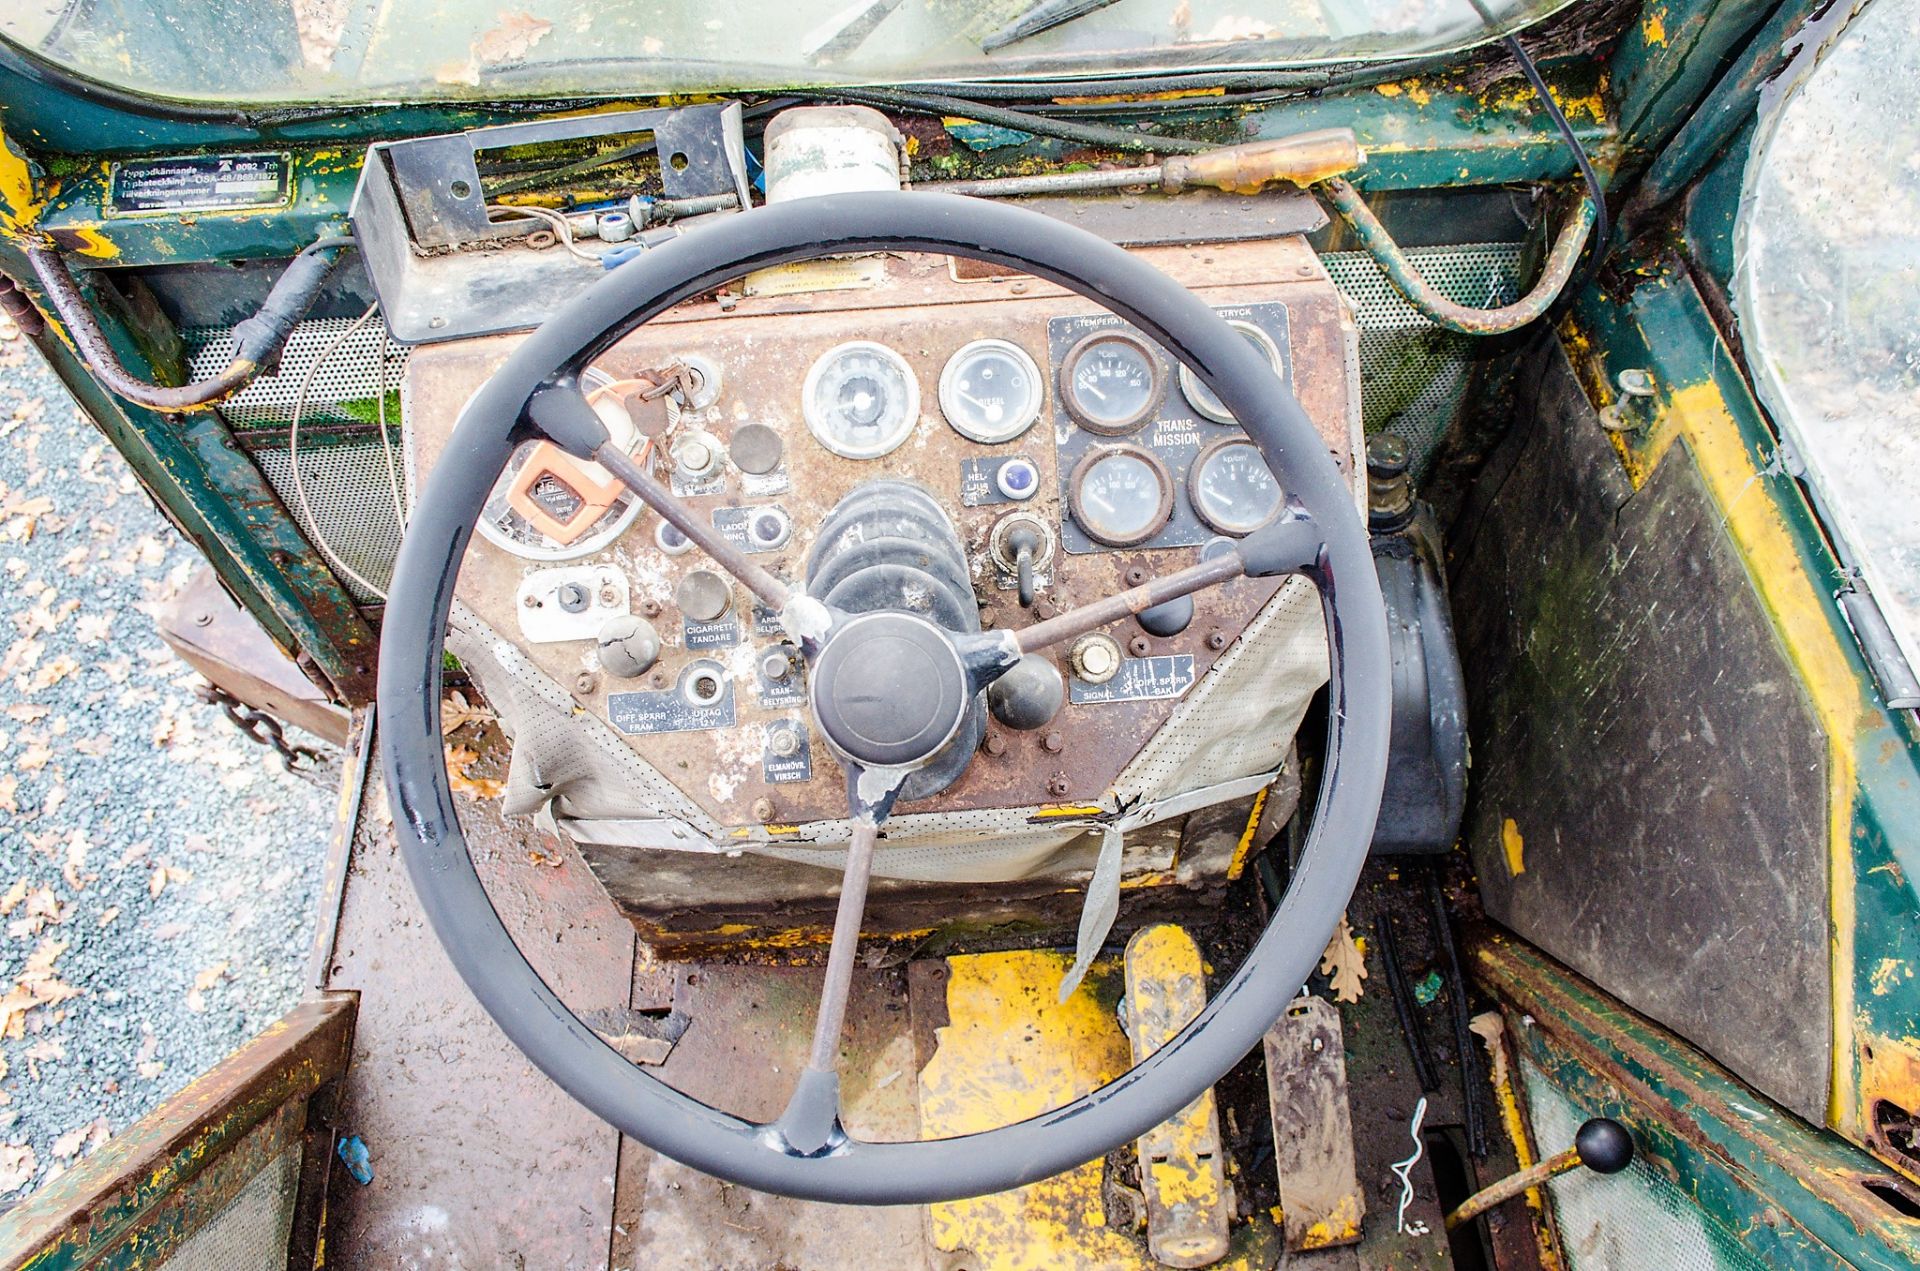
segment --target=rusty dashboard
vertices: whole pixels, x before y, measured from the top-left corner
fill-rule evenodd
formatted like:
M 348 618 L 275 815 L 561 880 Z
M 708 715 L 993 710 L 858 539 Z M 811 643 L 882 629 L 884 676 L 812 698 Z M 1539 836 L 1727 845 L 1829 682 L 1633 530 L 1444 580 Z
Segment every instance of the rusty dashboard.
M 617 343 L 595 365 L 595 402 L 677 494 L 775 574 L 797 582 L 824 557 L 838 577 L 861 566 L 861 533 L 819 542 L 831 510 L 875 479 L 907 482 L 929 496 L 957 533 L 981 626 L 1019 627 L 1197 561 L 1212 545 L 1256 529 L 1279 503 L 1273 479 L 1216 399 L 1122 321 L 1056 284 L 939 257 L 881 256 L 789 267 L 685 303 Z M 802 824 L 845 814 L 845 776 L 810 724 L 804 668 L 772 616 L 647 509 L 620 496 L 602 470 L 524 446 L 505 475 L 461 569 L 458 598 L 571 696 L 576 710 L 609 729 L 723 826 Z M 967 811 L 1095 802 L 1273 596 L 1279 581 L 1242 579 L 1197 596 L 1190 619 L 1153 631 L 1130 618 L 1055 654 L 1069 691 L 1054 718 L 1032 730 L 989 721 L 970 764 L 915 811 Z M 1230 319 L 1294 388 L 1342 471 L 1353 475 L 1360 440 L 1356 334 L 1340 297 L 1303 238 L 1136 250 Z M 424 346 L 411 357 L 405 387 L 414 481 L 434 465 L 464 404 L 519 338 L 491 337 Z M 1028 566 L 1028 606 L 1022 607 L 1020 565 Z

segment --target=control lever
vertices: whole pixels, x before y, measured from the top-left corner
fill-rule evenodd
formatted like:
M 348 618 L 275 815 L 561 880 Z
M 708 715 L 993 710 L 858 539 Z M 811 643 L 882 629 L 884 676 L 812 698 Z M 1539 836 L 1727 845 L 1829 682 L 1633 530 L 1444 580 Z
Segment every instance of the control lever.
M 1572 1147 L 1494 1183 L 1471 1196 L 1445 1218 L 1445 1227 L 1451 1230 L 1496 1206 L 1556 1176 L 1582 1166 L 1604 1175 L 1616 1173 L 1626 1168 L 1634 1154 L 1634 1143 L 1629 1133 L 1620 1123 L 1609 1118 L 1593 1118 L 1579 1126 Z
M 1018 604 L 1023 608 L 1031 608 L 1034 602 L 1035 564 L 1037 556 L 1044 546 L 1044 541 L 1037 530 L 1026 525 L 1017 525 L 1007 533 L 1005 545 L 1014 555 Z

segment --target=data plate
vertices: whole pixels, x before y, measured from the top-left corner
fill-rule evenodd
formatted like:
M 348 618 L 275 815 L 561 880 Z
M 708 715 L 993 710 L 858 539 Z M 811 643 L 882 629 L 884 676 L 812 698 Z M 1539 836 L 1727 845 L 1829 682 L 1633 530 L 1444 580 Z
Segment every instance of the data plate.
M 732 726 L 735 721 L 735 703 L 732 683 L 725 668 L 715 661 L 703 660 L 687 666 L 673 689 L 612 693 L 607 696 L 608 720 L 624 734 L 641 735 L 705 730 Z M 700 677 L 711 677 L 719 689 L 719 696 L 711 701 L 696 700 L 691 690 Z
M 290 158 L 283 153 L 185 156 L 144 162 L 113 165 L 106 214 L 115 216 L 267 208 L 286 205 L 291 193 Z
M 1094 685 L 1073 677 L 1069 682 L 1070 701 L 1077 705 L 1179 698 L 1191 688 L 1196 678 L 1194 657 L 1191 653 L 1151 657 L 1123 659 L 1119 670 L 1111 680 Z
M 738 645 L 741 639 L 740 627 L 736 620 L 730 616 L 717 621 L 702 623 L 688 621 L 683 623 L 683 645 L 687 650 L 729 648 Z

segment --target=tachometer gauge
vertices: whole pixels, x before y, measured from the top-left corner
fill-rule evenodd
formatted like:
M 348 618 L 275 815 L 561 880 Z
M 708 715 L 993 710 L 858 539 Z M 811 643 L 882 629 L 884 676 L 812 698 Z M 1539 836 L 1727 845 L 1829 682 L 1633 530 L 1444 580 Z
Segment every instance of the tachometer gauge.
M 959 434 L 984 444 L 997 444 L 1012 440 L 1026 431 L 1038 417 L 1042 404 L 1042 377 L 1032 358 L 1018 345 L 999 339 L 979 339 L 965 345 L 947 361 L 939 382 L 939 402 L 946 419 Z
M 1280 512 L 1284 494 L 1253 442 L 1232 437 L 1215 443 L 1198 456 L 1189 470 L 1188 493 L 1195 512 L 1209 528 L 1223 535 L 1244 536 L 1269 524 Z
M 887 454 L 903 443 L 913 430 L 919 415 L 919 385 L 910 367 L 897 352 L 876 342 L 858 341 L 838 345 L 821 356 L 808 371 L 803 387 L 803 412 L 808 428 L 820 443 L 835 454 L 854 459 L 871 459 Z
M 1140 427 L 1159 403 L 1164 389 L 1160 364 L 1151 346 L 1141 337 L 1122 331 L 1099 331 L 1084 338 L 1066 353 L 1060 371 L 1062 399 L 1073 418 L 1090 431 L 1107 435 L 1122 435 Z
M 598 463 L 574 459 L 548 441 L 530 441 L 518 446 L 489 496 L 476 526 L 481 535 L 496 546 L 524 559 L 563 561 L 590 555 L 616 540 L 632 524 L 644 505 Z M 615 442 L 632 453 L 641 438 L 620 398 L 608 395 L 595 400 L 595 408 Z M 580 378 L 588 393 L 612 383 L 612 377 L 593 367 Z
M 1088 537 L 1107 546 L 1126 547 L 1142 544 L 1166 525 L 1172 510 L 1173 485 L 1164 464 L 1149 452 L 1133 445 L 1104 446 L 1089 452 L 1074 469 L 1069 481 L 1069 508 L 1074 521 Z
M 1192 369 L 1182 363 L 1179 372 L 1179 382 L 1184 395 L 1197 412 L 1205 418 L 1218 423 L 1234 423 L 1234 419 L 1215 393 L 1202 382 Z M 1250 323 L 1240 320 L 1229 320 L 1229 324 L 1262 356 L 1277 375 L 1282 374 L 1282 365 L 1279 351 L 1271 336 Z

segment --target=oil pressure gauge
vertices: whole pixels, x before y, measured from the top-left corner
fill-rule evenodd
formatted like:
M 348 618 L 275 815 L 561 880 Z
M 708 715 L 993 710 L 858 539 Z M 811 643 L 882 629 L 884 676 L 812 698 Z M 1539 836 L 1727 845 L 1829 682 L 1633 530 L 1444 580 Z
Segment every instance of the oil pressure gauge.
M 1230 438 L 1215 443 L 1200 454 L 1189 469 L 1188 496 L 1197 515 L 1211 529 L 1221 534 L 1242 537 L 1267 525 L 1279 514 L 1284 494 L 1255 445 L 1243 438 Z
M 895 450 L 911 434 L 919 415 L 920 394 L 917 379 L 905 360 L 891 348 L 873 341 L 856 341 L 839 345 L 822 355 L 809 370 L 802 389 L 803 417 L 818 442 L 834 453 L 850 459 L 873 459 Z
M 1173 485 L 1164 464 L 1150 452 L 1134 445 L 1112 445 L 1091 450 L 1074 469 L 1069 482 L 1069 510 L 1076 524 L 1092 540 L 1113 547 L 1134 547 L 1148 540 L 1168 522 L 1172 508 Z
M 1042 379 L 1034 360 L 1020 346 L 1001 339 L 979 339 L 965 345 L 947 361 L 939 382 L 939 400 L 943 414 L 956 431 L 972 440 L 989 445 L 1009 441 L 1023 434 L 1038 417 L 1042 404 Z
M 1201 416 L 1214 422 L 1230 424 L 1236 422 L 1216 394 L 1202 382 L 1192 369 L 1182 363 L 1179 372 L 1180 387 L 1188 401 Z M 1229 320 L 1229 324 L 1259 353 L 1276 375 L 1283 375 L 1283 369 L 1278 347 L 1268 334 L 1252 324 L 1242 320 Z
M 1109 330 L 1092 333 L 1070 348 L 1061 363 L 1061 396 L 1072 417 L 1085 429 L 1105 435 L 1123 435 L 1139 428 L 1160 402 L 1164 388 L 1159 359 L 1145 339 L 1128 332 Z

